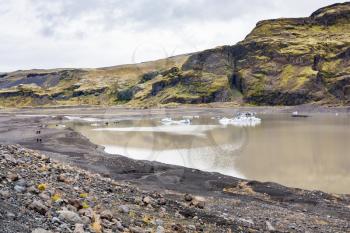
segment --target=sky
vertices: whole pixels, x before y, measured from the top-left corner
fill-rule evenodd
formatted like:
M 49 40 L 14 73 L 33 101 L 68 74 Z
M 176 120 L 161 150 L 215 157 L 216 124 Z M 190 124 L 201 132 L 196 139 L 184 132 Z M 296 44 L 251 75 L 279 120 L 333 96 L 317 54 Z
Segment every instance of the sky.
M 333 0 L 183 0 L 0 0 L 0 72 L 38 68 L 67 68 L 102 67 L 141 62 L 163 58 L 176 55 L 198 51 L 223 45 L 232 45 L 242 40 L 254 27 L 259 20 L 286 17 L 303 17 L 308 16 L 318 8 L 338 2 Z

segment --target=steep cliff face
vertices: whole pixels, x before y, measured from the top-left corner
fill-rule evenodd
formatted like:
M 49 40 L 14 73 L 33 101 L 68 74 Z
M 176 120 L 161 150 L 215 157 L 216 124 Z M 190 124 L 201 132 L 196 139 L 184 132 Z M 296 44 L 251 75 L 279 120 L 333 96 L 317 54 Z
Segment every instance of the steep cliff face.
M 226 102 L 231 101 L 242 104 L 269 105 L 295 105 L 309 103 L 341 105 L 348 105 L 350 101 L 350 3 L 341 3 L 319 9 L 309 17 L 296 19 L 292 18 L 269 20 L 259 22 L 256 27 L 243 41 L 233 46 L 224 46 L 188 55 L 179 56 L 157 61 L 139 64 L 96 69 L 46 70 L 21 71 L 7 74 L 0 74 L 0 106 L 15 106 L 65 104 L 128 104 L 134 106 L 147 106 L 164 105 L 174 103 L 185 103 L 192 104 L 214 102 Z
M 322 104 L 348 104 L 350 99 L 350 70 L 349 66 L 350 42 L 350 3 L 334 5 L 320 9 L 307 18 L 267 20 L 258 23 L 255 29 L 241 42 L 234 46 L 223 47 L 197 54 L 189 58 L 182 68 L 191 69 L 210 70 L 214 72 L 211 68 L 224 67 L 224 62 L 219 59 L 215 62 L 207 57 L 221 56 L 226 59 L 227 69 L 231 69 L 231 87 L 239 90 L 243 94 L 244 102 L 262 105 L 295 105 L 314 102 Z

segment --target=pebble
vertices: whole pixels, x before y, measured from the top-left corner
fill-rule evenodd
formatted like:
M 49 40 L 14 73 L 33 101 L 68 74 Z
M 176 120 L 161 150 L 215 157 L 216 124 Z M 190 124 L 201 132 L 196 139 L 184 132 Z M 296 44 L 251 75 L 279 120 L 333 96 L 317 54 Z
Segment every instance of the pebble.
M 130 232 L 133 233 L 145 233 L 145 232 L 142 228 L 138 227 L 129 227 Z
M 39 213 L 43 215 L 46 214 L 47 210 L 48 212 L 48 208 L 40 201 L 35 200 L 35 201 L 32 202 L 29 206 L 29 208 L 34 210 Z
M 270 231 L 275 231 L 275 229 L 269 221 L 266 221 L 267 230 Z
M 19 193 L 25 193 L 27 189 L 26 188 L 26 187 L 18 185 L 15 185 L 14 188 L 15 191 Z
M 57 178 L 58 181 L 61 182 L 66 182 L 67 180 L 64 174 L 60 174 Z
M 5 199 L 9 198 L 10 196 L 10 192 L 5 190 L 1 190 L 0 192 L 0 196 Z
M 7 218 L 9 218 L 13 220 L 17 217 L 16 216 L 14 213 L 9 212 L 6 214 Z
M 91 224 L 91 219 L 90 218 L 86 216 L 82 216 L 81 219 L 83 224 L 87 225 Z
M 182 225 L 180 224 L 173 224 L 171 227 L 173 231 L 184 232 L 184 229 Z
M 60 219 L 56 217 L 53 217 L 51 220 L 52 223 L 61 223 Z
M 59 217 L 58 217 L 60 220 L 69 222 L 74 224 L 77 223 L 82 223 L 82 221 L 79 215 L 76 213 L 72 211 L 66 210 L 61 210 L 63 211 L 58 211 L 59 215 Z
M 165 231 L 164 227 L 160 226 L 158 226 L 156 230 L 156 233 L 165 233 Z
M 100 215 L 101 219 L 105 219 L 109 220 L 109 221 L 113 219 L 113 213 L 109 210 L 105 210 L 101 212 Z
M 32 229 L 32 233 L 52 233 L 52 231 L 49 231 L 41 228 L 37 228 L 33 230 Z
M 163 198 L 159 198 L 157 202 L 159 205 L 166 205 L 166 200 Z
M 192 231 L 195 231 L 196 230 L 196 226 L 194 225 L 188 225 L 187 228 Z
M 124 213 L 129 213 L 130 210 L 128 206 L 124 205 L 120 205 L 122 206 L 119 206 L 119 212 Z
M 76 225 L 75 223 L 74 233 L 85 233 L 84 226 L 85 225 L 77 223 Z
M 205 207 L 205 199 L 201 197 L 196 197 L 192 199 L 191 204 L 191 205 L 196 207 L 202 209 Z
M 187 194 L 186 193 L 184 197 L 185 201 L 189 202 L 192 201 L 193 197 L 191 196 L 193 195 Z
M 8 175 L 7 178 L 9 180 L 13 182 L 19 180 L 19 176 L 16 174 L 12 174 L 12 173 Z
M 151 203 L 152 202 L 152 198 L 148 196 L 147 196 L 145 197 L 144 197 L 142 201 L 144 202 L 142 203 L 145 203 L 147 205 Z
M 39 196 L 43 201 L 47 201 L 51 199 L 50 196 L 44 193 L 40 193 Z
M 25 179 L 19 179 L 16 183 L 16 185 L 26 187 L 27 185 L 27 183 Z
M 159 226 L 163 226 L 164 222 L 162 219 L 156 219 L 155 222 L 156 225 Z

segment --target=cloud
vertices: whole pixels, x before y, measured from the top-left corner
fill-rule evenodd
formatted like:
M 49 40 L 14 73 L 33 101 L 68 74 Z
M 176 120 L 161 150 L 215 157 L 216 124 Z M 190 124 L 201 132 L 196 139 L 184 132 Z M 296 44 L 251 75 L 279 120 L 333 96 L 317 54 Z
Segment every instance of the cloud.
M 226 44 L 234 44 L 244 38 L 253 28 L 258 20 L 281 17 L 297 17 L 308 16 L 318 8 L 337 2 L 332 0 L 285 0 L 220 0 L 216 1 L 208 0 L 135 0 L 124 1 L 120 0 L 62 0 L 49 1 L 43 0 L 0 0 L 0 62 L 0 71 L 8 71 L 20 69 L 64 67 L 95 67 L 137 62 L 156 59 L 178 54 L 192 52 Z

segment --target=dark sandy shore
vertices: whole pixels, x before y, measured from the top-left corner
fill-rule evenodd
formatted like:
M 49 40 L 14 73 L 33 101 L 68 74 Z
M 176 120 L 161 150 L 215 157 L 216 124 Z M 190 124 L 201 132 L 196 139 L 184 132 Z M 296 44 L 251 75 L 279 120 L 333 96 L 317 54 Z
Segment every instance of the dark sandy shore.
M 289 188 L 273 183 L 264 183 L 253 181 L 247 181 L 215 173 L 211 173 L 175 166 L 146 161 L 137 161 L 121 156 L 110 155 L 103 152 L 103 148 L 94 145 L 85 138 L 70 129 L 63 128 L 59 129 L 47 128 L 48 124 L 60 124 L 64 115 L 71 115 L 120 119 L 174 115 L 207 115 L 230 114 L 243 109 L 231 108 L 185 108 L 136 110 L 119 108 L 74 108 L 8 109 L 0 110 L 0 144 L 18 144 L 24 147 L 38 151 L 55 160 L 70 164 L 118 181 L 127 182 L 143 190 L 160 192 L 173 200 L 181 199 L 186 192 L 203 197 L 206 201 L 206 206 L 203 213 L 203 219 L 207 222 L 216 223 L 227 226 L 234 225 L 248 226 L 258 232 L 270 231 L 289 232 L 350 232 L 350 196 L 329 194 L 317 191 L 311 191 Z M 333 113 L 348 114 L 350 108 L 321 108 L 310 106 L 302 106 L 295 108 L 282 107 L 278 108 L 244 108 L 244 111 L 253 111 L 263 113 L 290 113 L 296 110 L 306 114 Z M 43 142 L 37 143 L 37 130 L 41 131 L 40 137 Z

